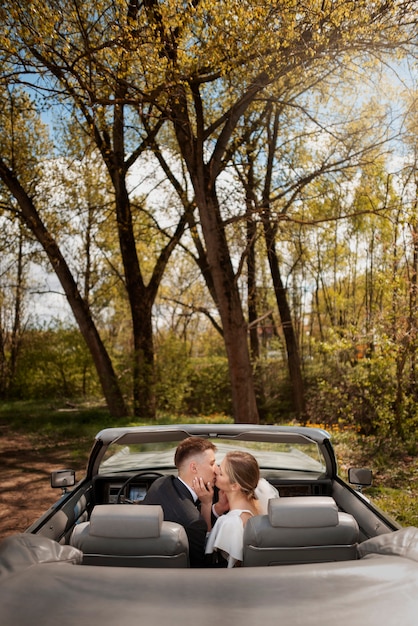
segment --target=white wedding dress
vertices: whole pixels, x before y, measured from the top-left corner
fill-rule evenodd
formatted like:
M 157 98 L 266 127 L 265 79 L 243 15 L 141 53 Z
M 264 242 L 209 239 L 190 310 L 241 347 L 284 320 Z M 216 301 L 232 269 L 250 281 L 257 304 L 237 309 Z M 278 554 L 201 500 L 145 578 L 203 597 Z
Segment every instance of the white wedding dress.
M 240 516 L 244 511 L 253 515 L 251 511 L 243 509 L 234 509 L 219 517 L 213 527 L 208 536 L 205 550 L 206 554 L 210 554 L 218 550 L 227 561 L 227 568 L 233 568 L 237 562 L 241 562 L 243 558 L 243 544 L 244 526 Z M 267 514 L 268 499 L 272 498 L 279 497 L 278 491 L 269 483 L 264 479 L 260 479 L 257 487 L 255 493 L 259 501 L 261 514 Z

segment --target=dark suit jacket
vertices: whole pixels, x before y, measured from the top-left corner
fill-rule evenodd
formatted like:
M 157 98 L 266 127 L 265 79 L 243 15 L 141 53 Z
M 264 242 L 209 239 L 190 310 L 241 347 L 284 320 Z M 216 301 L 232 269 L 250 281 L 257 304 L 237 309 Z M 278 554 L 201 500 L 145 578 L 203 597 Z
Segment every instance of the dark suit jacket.
M 191 567 L 202 567 L 207 566 L 204 553 L 207 529 L 207 526 L 198 509 L 193 501 L 192 495 L 185 485 L 177 478 L 173 476 L 166 476 L 156 479 L 148 491 L 143 503 L 152 505 L 159 504 L 162 506 L 165 520 L 179 523 L 184 527 L 189 541 L 189 555 Z

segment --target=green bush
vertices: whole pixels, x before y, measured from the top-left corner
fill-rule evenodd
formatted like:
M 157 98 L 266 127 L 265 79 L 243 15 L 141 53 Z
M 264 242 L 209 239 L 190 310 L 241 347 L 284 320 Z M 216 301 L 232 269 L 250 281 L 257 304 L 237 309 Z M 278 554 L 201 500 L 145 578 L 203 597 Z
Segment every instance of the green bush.
M 254 375 L 257 397 L 257 402 L 259 411 L 260 421 L 266 423 L 281 423 L 293 420 L 293 407 L 292 390 L 289 378 L 287 366 L 280 358 L 275 359 L 269 358 L 258 360 L 254 368 Z
M 188 344 L 170 333 L 161 339 L 157 348 L 156 367 L 156 395 L 158 411 L 188 415 L 213 414 L 230 414 L 232 409 L 231 400 L 231 393 L 228 370 L 228 364 L 226 358 L 217 356 L 207 357 L 190 357 Z
M 189 379 L 189 386 L 188 391 L 184 398 L 184 402 L 185 412 L 191 415 L 207 414 L 218 413 L 227 415 L 232 413 L 231 393 L 231 389 L 228 370 L 228 364 L 226 358 L 218 357 L 212 357 L 210 358 L 204 358 L 194 359 L 190 362 Z
M 384 439 L 390 435 L 396 427 L 396 419 L 394 409 L 396 394 L 396 382 L 394 372 L 394 363 L 389 360 L 377 357 L 362 360 L 353 364 L 349 362 L 324 364 L 321 375 L 310 379 L 307 386 L 307 412 L 309 421 L 316 423 L 320 422 L 329 426 L 349 426 L 356 429 L 364 435 L 371 435 L 378 434 Z M 405 419 L 408 412 L 405 405 Z
M 381 334 L 378 343 L 370 344 L 369 349 L 360 356 L 354 349 L 354 344 L 343 337 L 333 337 L 331 342 L 314 345 L 313 363 L 309 367 L 307 378 L 307 412 L 309 421 L 326 425 L 349 427 L 367 436 L 374 436 L 384 442 L 394 435 L 408 448 L 413 447 L 418 421 L 418 395 L 414 381 L 415 371 L 414 349 L 412 345 L 407 348 L 393 337 Z
M 156 378 L 156 402 L 158 411 L 180 413 L 184 411 L 184 399 L 190 388 L 190 367 L 187 344 L 172 334 L 165 337 L 158 345 L 155 370 Z
M 59 328 L 53 329 L 30 331 L 26 333 L 20 349 L 15 376 L 11 383 L 9 397 L 19 399 L 72 398 L 76 397 L 98 395 L 100 391 L 99 381 L 89 352 L 78 330 L 74 328 Z

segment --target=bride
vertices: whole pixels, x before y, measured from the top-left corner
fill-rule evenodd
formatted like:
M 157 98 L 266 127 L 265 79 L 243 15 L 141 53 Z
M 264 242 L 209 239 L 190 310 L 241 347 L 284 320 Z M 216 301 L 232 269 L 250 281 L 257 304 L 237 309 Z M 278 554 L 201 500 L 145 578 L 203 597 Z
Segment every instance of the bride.
M 260 471 L 257 461 L 254 456 L 249 453 L 241 451 L 233 451 L 226 454 L 220 465 L 215 468 L 216 485 L 220 491 L 226 495 L 229 505 L 229 512 L 218 518 L 208 536 L 206 547 L 206 554 L 211 554 L 217 552 L 227 561 L 227 567 L 235 567 L 241 565 L 243 552 L 243 537 L 245 524 L 252 516 L 266 513 L 268 499 L 279 495 L 276 489 L 264 479 L 260 479 Z

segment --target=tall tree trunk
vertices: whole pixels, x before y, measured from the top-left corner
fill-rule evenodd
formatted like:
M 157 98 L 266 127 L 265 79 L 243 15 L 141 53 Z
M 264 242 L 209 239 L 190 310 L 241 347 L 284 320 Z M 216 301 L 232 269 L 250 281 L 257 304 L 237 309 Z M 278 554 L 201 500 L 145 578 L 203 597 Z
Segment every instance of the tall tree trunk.
M 69 268 L 57 244 L 43 223 L 32 201 L 22 187 L 17 179 L 0 158 L 0 177 L 18 202 L 20 209 L 20 215 L 23 222 L 34 235 L 46 253 L 61 284 L 78 325 L 92 356 L 97 371 L 110 413 L 115 417 L 119 418 L 126 417 L 127 413 L 124 400 L 109 356 L 102 342 L 87 305 L 80 293 Z
M 154 345 L 152 322 L 152 305 L 154 297 L 150 303 L 145 296 L 142 303 L 138 303 L 133 316 L 134 324 L 134 358 L 133 373 L 134 387 L 133 392 L 135 404 L 134 405 L 134 414 L 142 417 L 155 418 L 156 414 L 155 379 L 155 368 Z
M 263 193 L 262 205 L 264 209 L 262 215 L 262 220 L 266 245 L 268 260 L 276 299 L 284 335 L 287 353 L 289 374 L 292 388 L 294 407 L 296 413 L 299 417 L 303 417 L 305 413 L 305 400 L 303 379 L 298 345 L 287 297 L 286 291 L 281 278 L 279 262 L 276 251 L 275 239 L 277 230 L 277 222 L 272 222 L 270 207 L 270 200 L 274 160 L 279 130 L 280 106 L 272 112 L 267 128 L 268 158 Z
M 126 86 L 117 86 L 116 91 L 118 103 L 114 108 L 113 131 L 113 150 L 103 154 L 104 159 L 108 167 L 115 193 L 116 211 L 116 217 L 120 248 L 124 270 L 125 284 L 130 306 L 133 337 L 132 390 L 134 415 L 150 419 L 155 418 L 155 401 L 153 380 L 154 358 L 151 316 L 151 308 L 145 303 L 148 299 L 147 288 L 143 279 L 137 252 L 131 208 L 126 182 L 127 167 L 125 161 L 124 106 L 123 101 L 126 94 Z
M 117 222 L 120 249 L 124 268 L 125 285 L 129 302 L 131 314 L 133 339 L 132 390 L 134 415 L 145 418 L 151 419 L 155 418 L 155 402 L 153 380 L 154 358 L 151 314 L 151 309 L 147 302 L 149 296 L 143 278 L 137 254 L 130 204 L 124 174 L 120 175 L 121 169 L 116 167 L 112 174 L 115 191 Z
M 256 271 L 255 237 L 256 231 L 256 224 L 254 220 L 249 217 L 247 220 L 247 282 L 248 314 L 249 332 L 251 356 L 254 363 L 260 356 L 260 350 L 257 319 L 258 319 L 257 304 Z
M 417 380 L 417 358 L 416 354 L 417 346 L 417 335 L 418 279 L 418 227 L 417 210 L 418 200 L 415 200 L 414 217 L 411 225 L 412 243 L 412 262 L 410 296 L 410 309 L 409 313 L 408 330 L 410 335 L 411 351 L 410 349 L 411 357 L 409 383 L 410 391 L 415 399 L 418 397 Z M 415 187 L 418 188 L 418 181 L 415 181 Z
M 263 221 L 269 265 L 273 283 L 276 300 L 281 320 L 286 346 L 290 379 L 292 387 L 294 407 L 295 411 L 298 416 L 303 418 L 305 411 L 305 402 L 304 387 L 298 346 L 285 288 L 282 281 L 275 245 L 275 228 L 274 230 L 265 216 Z
M 240 295 L 230 256 L 229 249 L 216 191 L 216 180 L 221 170 L 213 162 L 205 163 L 204 152 L 203 112 L 199 105 L 200 97 L 197 91 L 195 94 L 198 136 L 194 136 L 193 130 L 195 123 L 189 119 L 187 100 L 184 86 L 180 85 L 173 92 L 170 99 L 172 119 L 179 147 L 192 182 L 204 240 L 205 240 L 208 269 L 213 287 L 215 302 L 222 322 L 223 336 L 228 362 L 232 393 L 232 400 L 234 419 L 236 423 L 259 423 L 259 416 L 257 406 L 253 374 L 248 344 L 247 325 L 244 317 Z
M 134 414 L 139 418 L 154 419 L 156 414 L 154 355 L 154 345 L 152 321 L 152 309 L 166 266 L 175 247 L 180 240 L 186 224 L 186 215 L 181 216 L 176 229 L 157 258 L 148 285 L 144 280 L 137 251 L 131 204 L 127 188 L 126 176 L 130 166 L 146 147 L 148 140 L 151 145 L 155 138 L 156 130 L 159 126 L 157 121 L 155 129 L 148 129 L 148 139 L 125 161 L 125 142 L 124 99 L 126 95 L 126 85 L 117 85 L 116 92 L 118 104 L 114 106 L 113 132 L 113 151 L 108 140 L 102 140 L 97 129 L 96 141 L 109 172 L 115 193 L 116 215 L 119 243 L 124 269 L 125 284 L 130 307 L 133 337 L 132 387 Z
M 215 290 L 218 309 L 221 318 L 225 345 L 228 361 L 232 392 L 232 400 L 235 422 L 242 423 L 258 423 L 259 419 L 257 407 L 253 376 L 248 344 L 247 326 L 243 313 L 239 292 L 230 257 L 224 229 L 221 220 L 216 193 L 213 188 L 203 194 L 204 190 L 195 188 L 202 228 L 207 250 L 207 256 Z
M 248 186 L 246 189 L 246 198 L 247 218 L 246 222 L 247 248 L 247 281 L 248 317 L 251 357 L 254 363 L 260 356 L 260 349 L 258 333 L 258 326 L 256 322 L 258 317 L 257 306 L 256 266 L 256 256 L 255 245 L 257 230 L 257 225 L 253 215 L 253 201 L 254 177 L 252 157 L 249 153 L 247 162 L 248 166 Z
M 18 251 L 17 264 L 16 281 L 14 305 L 14 316 L 11 340 L 10 363 L 8 374 L 7 388 L 10 390 L 14 380 L 16 372 L 16 367 L 21 335 L 22 294 L 23 284 L 23 241 L 22 224 L 19 227 Z

